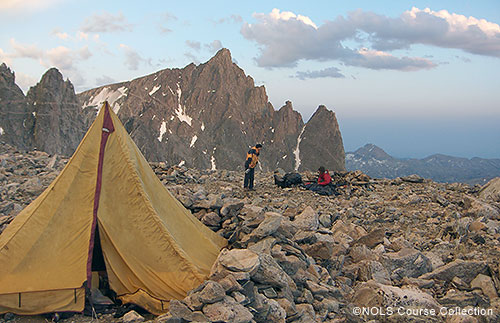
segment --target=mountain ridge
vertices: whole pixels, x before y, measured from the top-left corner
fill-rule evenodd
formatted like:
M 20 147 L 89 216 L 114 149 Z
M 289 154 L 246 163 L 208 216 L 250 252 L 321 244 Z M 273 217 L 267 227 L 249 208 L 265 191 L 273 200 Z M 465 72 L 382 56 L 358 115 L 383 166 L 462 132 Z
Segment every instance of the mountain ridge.
M 410 158 L 406 159 L 393 157 L 388 154 L 381 148 L 373 144 L 367 144 L 355 151 L 346 153 L 346 166 L 347 170 L 360 170 L 372 177 L 383 178 L 394 178 L 416 174 L 440 182 L 463 182 L 471 184 L 483 184 L 495 177 L 500 176 L 500 159 L 487 159 L 475 157 L 469 159 L 461 157 L 456 157 L 443 154 L 434 154 L 420 159 L 414 158 Z
M 59 78 L 50 77 L 51 69 L 42 77 L 42 81 L 30 90 L 25 98 L 29 111 L 21 111 L 29 120 L 22 125 L 23 131 L 32 133 L 23 145 L 16 143 L 8 136 L 0 135 L 0 139 L 23 149 L 35 148 L 49 152 L 68 155 L 73 152 L 81 138 L 68 134 L 68 128 L 77 134 L 84 133 L 94 119 L 103 102 L 108 101 L 113 110 L 119 117 L 132 137 L 148 160 L 165 162 L 171 165 L 182 165 L 202 169 L 235 169 L 242 168 L 246 152 L 253 145 L 260 143 L 264 145 L 259 169 L 273 170 L 279 167 L 287 171 L 315 169 L 321 166 L 340 171 L 345 170 L 344 162 L 345 156 L 340 130 L 334 113 L 320 105 L 315 115 L 324 122 L 322 127 L 317 127 L 318 121 L 311 118 L 312 123 L 304 122 L 300 113 L 294 110 L 290 101 L 276 111 L 270 102 L 264 86 L 255 86 L 253 79 L 234 63 L 228 49 L 222 49 L 207 62 L 197 65 L 192 63 L 182 68 L 168 68 L 128 81 L 105 85 L 76 94 L 70 82 Z M 44 112 L 50 120 L 38 120 L 35 102 L 57 101 Z M 14 86 L 13 75 L 4 77 L 9 86 Z M 82 107 L 69 115 L 64 112 L 76 106 Z M 39 138 L 50 138 L 45 145 Z M 53 82 L 42 82 L 44 78 L 53 79 Z M 51 129 L 43 134 L 42 128 Z M 302 143 L 301 133 L 306 134 Z M 46 87 L 54 90 L 42 90 Z

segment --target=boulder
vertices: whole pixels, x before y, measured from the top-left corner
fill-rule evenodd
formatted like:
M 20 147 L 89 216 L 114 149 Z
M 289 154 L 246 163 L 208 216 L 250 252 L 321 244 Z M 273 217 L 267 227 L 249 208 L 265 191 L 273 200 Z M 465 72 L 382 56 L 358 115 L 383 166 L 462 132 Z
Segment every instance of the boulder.
M 252 279 L 257 282 L 262 284 L 269 285 L 282 288 L 286 287 L 291 279 L 283 270 L 274 259 L 272 256 L 265 254 L 259 254 L 259 262 L 260 264 L 258 268 L 251 276 Z
M 216 282 L 212 281 L 208 281 L 203 289 L 200 291 L 198 296 L 200 301 L 205 304 L 211 304 L 219 301 L 223 299 L 225 299 L 224 298 L 226 294 L 225 290 L 222 286 L 222 285 Z
M 235 301 L 232 297 L 226 296 L 223 300 L 212 304 L 209 304 L 203 307 L 203 314 L 207 317 L 210 322 L 221 322 L 248 323 L 253 320 L 253 316 L 247 308 L 240 304 Z
M 319 227 L 319 220 L 318 213 L 315 211 L 309 206 L 307 206 L 304 210 L 303 212 L 296 216 L 293 222 L 294 225 L 298 228 L 302 230 L 309 231 L 314 231 L 318 229 Z
M 385 235 L 385 230 L 383 229 L 376 229 L 361 237 L 355 241 L 353 245 L 362 244 L 366 245 L 369 248 L 373 248 L 379 244 L 383 243 Z
M 434 298 L 430 295 L 413 286 L 409 286 L 399 287 L 381 284 L 374 281 L 368 281 L 370 282 L 362 283 L 356 287 L 355 292 L 350 300 L 359 306 L 370 307 L 394 307 L 392 308 L 403 307 L 407 308 L 411 307 L 415 308 L 415 307 L 439 310 L 439 305 Z
M 283 216 L 277 213 L 269 212 L 264 214 L 265 218 L 258 226 L 258 227 L 253 230 L 252 235 L 258 239 L 263 239 L 261 238 L 267 237 L 273 234 L 277 231 L 280 226 L 283 219 Z
M 490 199 L 497 202 L 500 202 L 500 177 L 497 177 L 491 180 L 480 189 L 479 196 L 483 199 Z
M 498 298 L 497 290 L 496 289 L 493 281 L 491 277 L 483 274 L 478 274 L 471 282 L 470 284 L 471 288 L 479 288 L 483 293 L 485 295 L 491 300 Z
M 128 312 L 122 317 L 122 322 L 125 323 L 137 323 L 144 322 L 145 320 L 145 318 L 138 314 L 136 311 L 133 310 Z
M 381 262 L 389 272 L 392 280 L 398 281 L 406 277 L 418 277 L 432 270 L 432 262 L 422 253 L 414 249 L 406 248 L 394 253 L 386 253 L 381 258 Z
M 224 267 L 231 271 L 246 272 L 253 273 L 259 268 L 260 264 L 260 260 L 259 255 L 252 251 L 247 249 L 234 249 L 230 250 L 224 249 L 220 254 L 216 262 L 220 263 Z
M 458 277 L 462 279 L 465 283 L 469 284 L 478 274 L 482 273 L 486 273 L 487 269 L 486 263 L 481 261 L 466 261 L 458 259 L 430 272 L 424 274 L 418 278 L 425 279 L 435 279 L 450 282 L 454 277 Z

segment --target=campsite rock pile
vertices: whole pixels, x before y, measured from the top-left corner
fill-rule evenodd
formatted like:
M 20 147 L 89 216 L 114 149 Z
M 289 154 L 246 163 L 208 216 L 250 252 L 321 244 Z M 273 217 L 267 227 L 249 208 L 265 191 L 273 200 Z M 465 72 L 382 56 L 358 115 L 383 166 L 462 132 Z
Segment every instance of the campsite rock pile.
M 373 179 L 360 172 L 336 173 L 334 177 L 340 196 L 324 197 L 298 187 L 282 189 L 273 185 L 272 174 L 256 172 L 256 191 L 242 191 L 241 186 L 243 176 L 242 172 L 220 171 L 202 171 L 156 163 L 151 166 L 167 188 L 206 225 L 229 240 L 229 246 L 220 253 L 207 281 L 190 292 L 185 299 L 170 302 L 170 313 L 155 318 L 154 322 L 254 322 L 394 322 L 498 322 L 500 318 L 500 202 L 497 185 L 490 184 L 487 189 L 463 184 L 439 184 L 415 175 L 392 180 Z M 51 182 L 65 161 L 42 153 L 19 154 L 2 144 L 0 152 L 0 219 L 11 218 Z M 480 315 L 452 316 L 457 309 Z M 313 173 L 302 173 L 303 177 L 313 179 Z M 27 182 L 35 178 L 40 181 L 32 186 Z M 358 313 L 363 307 L 372 311 Z M 138 323 L 144 318 L 133 315 Z M 393 315 L 386 315 L 391 308 Z
M 51 156 L 44 152 L 36 151 L 25 153 L 21 153 L 7 144 L 0 142 L 0 234 L 7 224 L 11 222 L 14 217 L 32 201 L 55 179 L 66 163 L 67 159 L 61 158 L 57 155 Z

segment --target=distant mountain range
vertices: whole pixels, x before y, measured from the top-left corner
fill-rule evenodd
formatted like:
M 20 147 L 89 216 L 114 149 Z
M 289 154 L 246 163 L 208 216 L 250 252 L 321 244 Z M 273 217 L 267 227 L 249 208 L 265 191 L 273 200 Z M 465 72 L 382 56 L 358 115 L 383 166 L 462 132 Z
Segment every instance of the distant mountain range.
M 425 178 L 429 178 L 438 182 L 462 182 L 472 184 L 483 184 L 495 177 L 500 177 L 500 159 L 485 159 L 476 157 L 471 159 L 450 156 L 439 154 L 435 154 L 422 159 L 403 159 L 392 157 L 379 147 L 372 144 L 368 144 L 353 152 L 346 153 L 346 170 L 360 170 L 372 177 L 377 178 L 394 178 L 413 174 L 417 174 Z
M 345 156 L 342 139 L 335 113 L 320 105 L 308 121 L 304 122 L 300 113 L 294 110 L 291 102 L 287 101 L 278 111 L 269 102 L 264 86 L 255 86 L 253 79 L 234 63 L 228 49 L 222 49 L 205 64 L 190 64 L 183 68 L 164 69 L 129 81 L 107 85 L 76 94 L 69 80 L 64 81 L 59 71 L 53 68 L 46 72 L 39 83 L 30 89 L 26 97 L 15 83 L 15 74 L 4 64 L 0 64 L 0 139 L 23 150 L 39 149 L 54 154 L 71 155 L 94 118 L 104 101 L 108 101 L 148 161 L 163 161 L 170 165 L 184 165 L 188 167 L 202 169 L 242 169 L 248 148 L 260 142 L 264 146 L 259 165 L 263 170 L 273 170 L 279 167 L 287 171 L 298 170 L 315 170 L 322 165 L 333 170 L 345 170 L 344 163 Z

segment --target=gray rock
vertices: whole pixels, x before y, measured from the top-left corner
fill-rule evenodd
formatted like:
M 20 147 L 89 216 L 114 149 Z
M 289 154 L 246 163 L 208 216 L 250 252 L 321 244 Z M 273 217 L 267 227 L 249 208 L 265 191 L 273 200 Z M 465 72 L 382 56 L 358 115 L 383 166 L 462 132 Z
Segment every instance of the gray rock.
M 470 284 L 471 288 L 479 288 L 483 293 L 485 295 L 491 300 L 498 298 L 497 290 L 496 289 L 493 281 L 491 277 L 482 274 L 478 274 L 471 282 Z
M 443 297 L 439 298 L 438 301 L 441 305 L 448 307 L 452 307 L 457 306 L 463 308 L 469 306 L 487 308 L 489 304 L 488 300 L 483 297 L 480 293 L 474 291 L 472 292 L 461 291 L 453 289 L 449 289 Z
M 175 318 L 179 318 L 190 321 L 193 313 L 190 309 L 189 309 L 187 305 L 186 305 L 180 301 L 176 300 L 171 300 L 169 306 L 169 313 Z
M 500 177 L 497 177 L 491 180 L 480 189 L 479 196 L 483 199 L 490 199 L 497 202 L 500 202 Z
M 314 307 L 310 304 L 297 304 L 296 306 L 299 318 L 293 322 L 302 323 L 306 323 L 315 322 L 316 320 L 316 314 L 314 310 Z
M 319 217 L 319 221 L 321 225 L 325 228 L 330 228 L 332 224 L 331 215 L 327 213 L 322 213 Z
M 258 254 L 263 253 L 270 254 L 273 247 L 276 243 L 277 242 L 275 238 L 271 237 L 267 237 L 267 238 L 261 240 L 254 244 L 248 246 L 248 249 Z
M 369 248 L 373 248 L 379 244 L 383 243 L 385 235 L 385 230 L 383 229 L 376 229 L 365 235 L 356 240 L 353 245 L 362 244 L 366 245 Z
M 283 270 L 274 259 L 272 256 L 265 254 L 260 254 L 259 259 L 260 265 L 253 275 L 250 277 L 255 281 L 259 283 L 273 286 L 282 288 L 286 287 L 288 283 L 291 279 Z
M 310 206 L 307 206 L 304 210 L 303 212 L 296 216 L 293 222 L 294 225 L 298 228 L 302 230 L 309 231 L 314 231 L 318 229 L 319 227 L 319 218 L 317 212 L 313 210 Z
M 208 281 L 205 286 L 199 293 L 199 298 L 202 303 L 207 304 L 211 304 L 219 301 L 223 299 L 224 299 L 225 295 L 226 295 L 225 290 L 219 283 L 212 281 Z
M 243 323 L 252 322 L 253 316 L 247 308 L 240 304 L 235 301 L 232 297 L 226 296 L 222 301 L 204 306 L 203 312 L 210 322 L 228 322 Z
M 368 281 L 370 282 L 362 283 L 356 287 L 356 289 L 351 298 L 352 302 L 360 306 L 372 307 L 373 306 L 392 307 L 396 308 L 401 306 L 407 308 L 412 307 L 416 307 L 439 310 L 440 306 L 430 294 L 424 292 L 413 286 L 405 286 L 401 288 L 377 283 L 373 281 Z
M 221 222 L 221 218 L 220 217 L 217 213 L 213 212 L 211 212 L 204 215 L 201 220 L 202 223 L 208 226 L 216 227 L 220 226 Z
M 421 177 L 421 176 L 414 174 L 411 175 L 402 177 L 401 178 L 402 180 L 406 182 L 413 183 L 422 183 L 424 182 L 424 178 Z
M 395 253 L 387 253 L 382 256 L 381 261 L 390 273 L 392 280 L 398 281 L 406 277 L 418 277 L 432 270 L 432 265 L 430 260 L 422 253 L 414 249 L 405 248 Z
M 469 284 L 478 274 L 482 273 L 486 273 L 487 267 L 486 263 L 478 261 L 466 261 L 458 259 L 441 267 L 431 272 L 424 274 L 418 278 L 425 279 L 434 279 L 446 281 L 450 282 L 454 277 L 458 277 L 462 279 L 465 283 Z
M 229 274 L 217 282 L 223 287 L 223 288 L 226 293 L 231 293 L 235 291 L 241 291 L 242 289 L 241 285 L 238 282 L 233 274 Z
M 256 237 L 257 239 L 261 239 L 269 236 L 273 234 L 277 231 L 280 226 L 283 219 L 283 216 L 277 213 L 269 212 L 263 215 L 266 217 L 252 233 L 252 236 Z
M 125 323 L 138 323 L 146 321 L 144 320 L 146 319 L 133 310 L 125 314 L 122 318 L 122 322 Z
M 234 249 L 230 250 L 224 249 L 219 256 L 218 260 L 221 265 L 228 269 L 232 271 L 236 271 L 253 273 L 259 268 L 260 264 L 260 259 L 259 255 L 252 251 L 247 249 Z
M 225 217 L 232 217 L 236 216 L 243 207 L 244 203 L 240 201 L 230 201 L 225 203 L 222 207 L 220 211 L 220 214 Z

